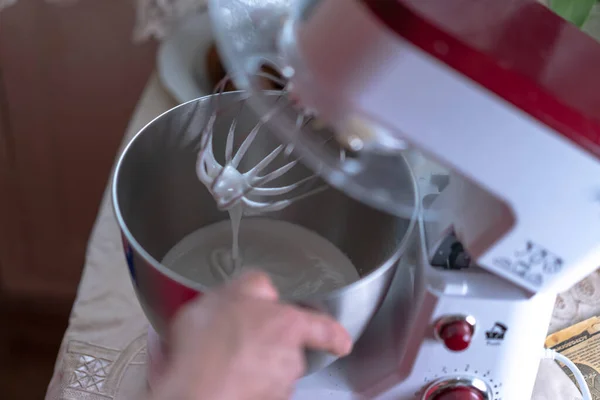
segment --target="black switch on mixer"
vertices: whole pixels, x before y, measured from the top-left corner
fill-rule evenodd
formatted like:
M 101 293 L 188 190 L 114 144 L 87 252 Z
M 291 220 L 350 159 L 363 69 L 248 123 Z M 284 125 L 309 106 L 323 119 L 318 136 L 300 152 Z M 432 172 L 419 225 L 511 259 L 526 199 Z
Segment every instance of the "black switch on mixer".
M 464 248 L 454 235 L 449 235 L 440 245 L 432 258 L 431 263 L 432 266 L 451 270 L 459 270 L 471 267 L 471 258 Z

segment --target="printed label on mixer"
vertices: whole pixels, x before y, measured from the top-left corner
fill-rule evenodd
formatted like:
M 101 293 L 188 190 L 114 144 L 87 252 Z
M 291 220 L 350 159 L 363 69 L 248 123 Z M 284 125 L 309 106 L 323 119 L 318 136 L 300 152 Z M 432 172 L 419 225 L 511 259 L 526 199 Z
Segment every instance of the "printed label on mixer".
M 487 343 L 489 345 L 500 345 L 503 340 L 504 340 L 506 333 L 508 329 L 506 325 L 499 322 L 496 322 L 492 328 L 485 332 Z
M 523 278 L 535 286 L 541 286 L 544 279 L 544 275 L 551 275 L 560 272 L 564 264 L 562 258 L 552 253 L 543 247 L 531 241 L 527 241 L 522 249 L 517 250 L 512 257 L 499 257 L 493 260 L 494 265 L 498 267 L 511 272 Z

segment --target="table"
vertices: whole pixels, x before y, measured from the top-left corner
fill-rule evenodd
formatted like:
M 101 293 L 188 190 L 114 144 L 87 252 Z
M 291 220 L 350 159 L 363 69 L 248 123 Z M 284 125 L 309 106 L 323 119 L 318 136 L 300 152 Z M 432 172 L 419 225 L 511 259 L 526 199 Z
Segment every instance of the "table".
M 66 333 L 60 348 L 53 376 L 46 395 L 46 400 L 130 400 L 147 398 L 146 369 L 146 338 L 148 323 L 135 297 L 122 251 L 119 229 L 114 216 L 107 186 L 89 242 L 84 270 Z M 559 296 L 550 331 L 555 331 L 600 312 L 600 275 L 595 273 L 567 293 Z M 158 115 L 177 104 L 161 85 L 157 77 L 153 75 L 144 91 L 124 137 L 122 148 L 136 132 Z M 532 400 L 577 400 L 581 398 L 573 384 L 554 362 L 543 360 Z
M 135 296 L 124 260 L 118 225 L 114 216 L 108 185 L 89 241 L 84 269 L 67 330 L 60 348 L 54 373 L 46 396 L 47 400 L 95 400 L 144 398 L 146 387 L 146 336 L 148 323 Z M 125 134 L 121 149 L 140 129 L 154 118 L 177 104 L 162 87 L 157 77 L 152 75 L 143 93 Z

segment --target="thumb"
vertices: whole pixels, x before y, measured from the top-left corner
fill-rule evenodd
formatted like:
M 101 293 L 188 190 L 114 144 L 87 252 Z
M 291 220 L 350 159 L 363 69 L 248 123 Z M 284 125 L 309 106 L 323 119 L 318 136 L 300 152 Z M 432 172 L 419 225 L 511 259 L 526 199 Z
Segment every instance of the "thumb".
M 245 296 L 275 301 L 279 299 L 279 294 L 272 282 L 270 278 L 266 273 L 254 269 L 250 269 L 243 272 L 236 278 L 228 283 L 226 287 L 226 291 L 232 291 Z

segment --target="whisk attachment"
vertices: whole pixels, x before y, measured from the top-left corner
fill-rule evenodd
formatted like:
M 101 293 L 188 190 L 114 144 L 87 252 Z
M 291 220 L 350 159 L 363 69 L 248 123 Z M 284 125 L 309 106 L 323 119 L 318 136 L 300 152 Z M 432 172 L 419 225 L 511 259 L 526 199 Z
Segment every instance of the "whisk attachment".
M 345 104 L 344 95 L 335 98 L 318 106 L 330 108 L 310 110 L 312 114 L 327 119 L 329 126 L 321 127 L 318 119 L 307 123 L 306 119 L 310 114 L 301 109 L 300 128 L 297 113 L 278 113 L 269 120 L 269 130 L 285 143 L 291 143 L 294 153 L 302 155 L 302 163 L 318 173 L 321 178 L 331 186 L 360 201 L 378 209 L 406 219 L 414 218 L 420 206 L 413 195 L 415 189 L 414 182 L 399 176 L 394 172 L 405 169 L 420 152 L 400 140 L 392 140 L 387 131 L 390 127 L 379 125 L 367 115 L 355 115 L 352 104 Z M 215 38 L 224 67 L 232 77 L 236 87 L 254 95 L 248 99 L 249 105 L 260 114 L 266 114 L 273 108 L 272 103 L 259 94 L 272 87 L 276 80 L 283 85 L 287 100 L 305 102 L 304 107 L 315 107 L 307 93 L 328 95 L 328 86 L 335 87 L 335 77 L 331 82 L 313 78 L 311 67 L 306 63 L 303 40 L 301 33 L 306 31 L 308 22 L 320 15 L 315 7 L 320 2 L 283 0 L 258 1 L 238 0 L 210 0 L 208 9 L 215 32 Z M 278 74 L 275 80 L 265 75 L 273 75 L 273 70 Z M 334 132 L 335 139 L 323 144 L 324 140 L 328 140 Z M 401 136 L 401 132 L 395 132 L 394 138 Z M 369 140 L 375 137 L 387 140 Z
M 202 132 L 196 166 L 196 171 L 200 180 L 209 190 L 215 199 L 219 208 L 225 211 L 241 204 L 246 215 L 251 215 L 280 210 L 306 197 L 324 191 L 327 187 L 315 173 L 290 183 L 277 185 L 278 180 L 298 165 L 299 159 L 292 159 L 293 143 L 278 144 L 253 166 L 245 171 L 240 171 L 241 162 L 259 135 L 266 134 L 266 126 L 272 117 L 293 107 L 287 99 L 285 90 L 265 92 L 264 95 L 274 97 L 273 106 L 270 111 L 262 115 L 250 131 L 240 132 L 237 116 L 232 119 L 228 127 L 224 154 L 220 157 L 223 161 L 219 162 L 214 153 L 213 140 L 221 114 L 233 111 L 240 114 L 249 96 L 241 95 L 240 100 L 232 104 L 222 104 L 219 98 L 228 82 L 226 77 L 217 86 L 213 99 L 213 109 Z M 306 123 L 310 123 L 310 117 L 299 114 L 297 118 L 297 128 L 301 129 Z M 235 148 L 238 137 L 243 137 L 243 141 Z M 271 76 L 267 79 L 277 79 Z

